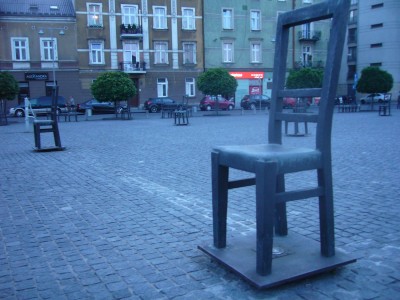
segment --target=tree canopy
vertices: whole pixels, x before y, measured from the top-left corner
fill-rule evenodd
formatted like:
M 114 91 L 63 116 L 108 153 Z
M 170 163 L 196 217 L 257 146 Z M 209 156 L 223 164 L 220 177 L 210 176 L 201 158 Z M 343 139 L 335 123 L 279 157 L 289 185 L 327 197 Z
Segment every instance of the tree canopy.
M 120 72 L 106 72 L 98 76 L 91 86 L 91 91 L 95 99 L 101 102 L 105 102 L 110 101 L 116 104 L 117 101 L 126 100 L 136 94 L 136 89 L 132 81 L 126 73 Z
M 14 77 L 8 72 L 0 72 L 0 100 L 4 100 L 5 99 L 9 100 L 13 100 L 18 93 L 19 91 L 19 87 L 18 83 Z
M 361 93 L 387 93 L 392 89 L 393 85 L 393 78 L 391 74 L 386 71 L 382 70 L 378 67 L 367 67 L 362 70 L 361 76 L 357 84 L 357 91 Z
M 293 70 L 290 72 L 286 82 L 286 88 L 290 89 L 313 88 L 321 88 L 323 80 L 323 69 L 307 68 L 303 68 L 299 70 Z
M 197 86 L 199 90 L 203 92 L 203 94 L 208 95 L 221 95 L 228 98 L 234 95 L 238 84 L 235 78 L 229 74 L 227 70 L 223 68 L 212 68 L 203 73 L 198 77 L 197 82 Z

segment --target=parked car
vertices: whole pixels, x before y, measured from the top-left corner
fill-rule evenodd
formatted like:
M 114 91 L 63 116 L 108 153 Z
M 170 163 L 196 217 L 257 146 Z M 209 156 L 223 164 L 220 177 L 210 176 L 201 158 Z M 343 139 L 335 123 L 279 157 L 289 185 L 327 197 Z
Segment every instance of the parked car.
M 163 109 L 167 109 L 169 110 L 173 109 L 177 109 L 181 104 L 171 98 L 167 97 L 158 97 L 156 98 L 150 98 L 146 101 L 144 103 L 144 109 L 149 111 L 150 113 L 154 113 L 159 112 Z
M 92 110 L 92 114 L 111 114 L 115 113 L 115 103 L 113 102 L 99 102 L 99 101 L 95 99 L 91 99 L 79 104 L 78 103 L 76 110 L 81 113 L 85 113 L 87 109 L 91 109 Z M 117 113 L 118 113 L 127 106 L 119 105 L 118 105 L 117 109 Z
M 221 96 L 205 96 L 200 102 L 199 106 L 200 110 L 205 111 L 209 111 L 215 109 L 217 104 L 217 99 L 218 101 L 218 105 L 219 109 L 224 110 L 232 110 L 234 107 L 234 102 L 230 100 L 228 100 Z
M 241 103 L 241 107 L 244 109 L 252 109 L 266 108 L 270 109 L 271 100 L 269 96 L 265 95 L 246 95 L 242 98 Z
M 305 103 L 308 108 L 314 101 L 315 106 L 316 105 L 319 105 L 320 98 L 318 97 L 313 98 L 311 97 L 301 98 L 297 98 L 285 97 L 287 98 L 283 98 L 283 108 L 292 108 L 297 105 L 295 104 L 304 105 L 303 103 Z
M 368 104 L 372 102 L 372 98 L 374 102 L 375 103 L 381 103 L 385 102 L 389 100 L 389 95 L 386 95 L 382 93 L 372 93 L 360 99 L 361 104 Z
M 283 98 L 283 108 L 293 108 L 295 105 L 297 100 L 295 99 L 297 98 L 293 98 L 285 97 L 287 98 Z
M 49 113 L 51 110 L 52 98 L 51 96 L 40 96 L 42 97 L 34 98 L 30 99 L 30 105 L 32 109 L 33 110 L 29 112 L 29 115 L 32 115 L 32 111 L 36 114 L 42 114 Z M 25 104 L 23 103 L 9 109 L 9 114 L 16 117 L 24 117 L 26 112 L 25 111 Z M 59 113 L 68 111 L 67 110 L 66 104 L 66 100 L 63 96 L 58 96 L 57 104 L 58 107 L 57 112 Z

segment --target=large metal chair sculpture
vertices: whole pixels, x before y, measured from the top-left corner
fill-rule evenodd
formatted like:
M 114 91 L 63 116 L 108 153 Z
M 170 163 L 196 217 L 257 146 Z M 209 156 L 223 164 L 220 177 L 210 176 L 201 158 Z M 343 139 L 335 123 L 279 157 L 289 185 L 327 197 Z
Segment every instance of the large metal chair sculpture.
M 61 142 L 58 125 L 58 120 L 57 116 L 58 110 L 58 102 L 57 104 L 58 96 L 58 86 L 54 86 L 52 92 L 52 102 L 51 106 L 50 119 L 43 120 L 39 119 L 34 119 L 33 123 L 35 146 L 34 150 L 38 152 L 49 151 L 61 151 L 65 149 L 65 147 L 62 147 Z M 41 133 L 47 133 L 45 132 L 53 133 L 54 141 L 55 146 L 42 147 L 41 138 Z
M 213 246 L 199 246 L 199 248 L 259 288 L 266 288 L 322 272 L 355 261 L 339 251 L 335 252 L 333 195 L 331 159 L 331 132 L 334 103 L 349 12 L 349 0 L 331 0 L 279 15 L 277 26 L 271 109 L 269 115 L 268 144 L 224 146 L 214 148 L 212 155 L 212 183 L 213 227 L 214 241 Z M 289 90 L 285 89 L 285 78 L 290 29 L 298 25 L 331 18 L 331 29 L 322 89 L 303 89 Z M 228 189 L 255 185 L 256 195 L 256 237 L 243 237 L 231 240 L 227 247 L 227 223 Z M 313 197 L 319 198 L 320 243 L 291 233 L 288 235 L 286 211 L 286 202 Z M 311 148 L 293 148 L 282 145 L 282 124 L 286 121 L 295 122 L 316 122 L 316 145 Z M 296 113 L 286 113 L 282 110 L 284 97 L 321 97 L 318 114 Z M 306 189 L 285 191 L 285 174 L 316 170 L 318 180 L 316 186 Z M 229 168 L 254 173 L 256 177 L 239 180 L 229 180 Z

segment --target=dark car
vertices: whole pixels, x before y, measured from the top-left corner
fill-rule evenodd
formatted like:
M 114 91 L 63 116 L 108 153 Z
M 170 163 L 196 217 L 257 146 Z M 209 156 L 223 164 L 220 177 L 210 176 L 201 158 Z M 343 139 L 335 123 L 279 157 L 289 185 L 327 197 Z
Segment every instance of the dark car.
M 174 100 L 168 97 L 158 97 L 156 98 L 150 98 L 146 101 L 144 103 L 144 109 L 149 111 L 150 113 L 154 113 L 159 112 L 163 109 L 172 110 L 172 109 L 176 109 L 178 108 L 180 104 Z
M 221 96 L 215 97 L 217 96 L 205 96 L 200 102 L 199 106 L 201 111 L 208 111 L 216 108 L 217 102 L 218 102 L 218 108 L 224 110 L 232 110 L 234 107 L 234 102 L 230 100 L 228 100 Z
M 271 100 L 269 96 L 265 95 L 246 95 L 242 98 L 241 103 L 241 107 L 244 109 L 252 109 L 266 108 L 270 109 Z
M 91 99 L 79 104 L 78 103 L 76 110 L 81 113 L 85 113 L 87 109 L 91 109 L 92 110 L 92 114 L 111 114 L 115 113 L 115 103 L 113 102 L 99 102 L 99 101 L 95 99 Z M 118 105 L 117 109 L 117 113 L 119 113 L 124 107 L 125 106 Z
M 37 98 L 33 98 L 29 100 L 30 104 L 30 109 L 29 115 L 33 113 L 38 114 L 45 114 L 51 112 L 52 96 L 42 96 Z M 9 109 L 9 114 L 13 116 L 20 117 L 25 117 L 25 104 L 23 103 Z M 58 96 L 57 105 L 58 107 L 57 112 L 59 113 L 67 111 L 66 103 L 66 99 L 62 96 Z

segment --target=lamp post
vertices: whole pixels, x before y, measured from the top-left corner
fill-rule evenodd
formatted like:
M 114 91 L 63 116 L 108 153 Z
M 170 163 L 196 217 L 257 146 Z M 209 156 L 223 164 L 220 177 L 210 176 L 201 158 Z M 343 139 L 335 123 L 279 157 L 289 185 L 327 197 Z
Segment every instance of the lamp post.
M 52 53 L 49 54 L 51 54 L 52 62 L 53 83 L 53 93 L 54 91 L 56 86 L 56 82 L 55 63 L 55 57 L 56 51 L 54 34 L 54 30 L 58 30 L 59 31 L 59 35 L 63 35 L 65 34 L 64 30 L 66 30 L 66 27 L 61 28 L 55 27 L 40 27 L 38 32 L 40 36 L 44 34 L 44 30 L 49 30 L 50 32 L 50 36 Z

